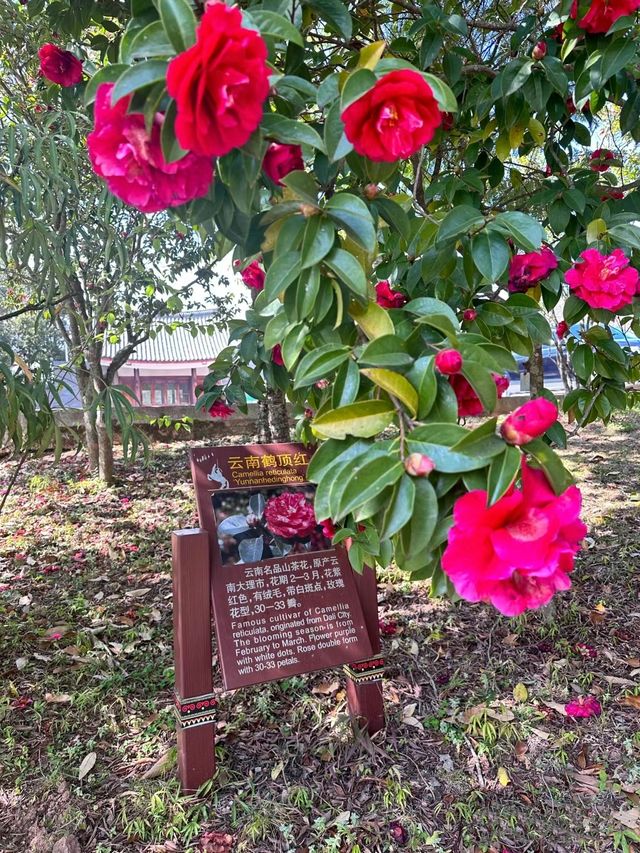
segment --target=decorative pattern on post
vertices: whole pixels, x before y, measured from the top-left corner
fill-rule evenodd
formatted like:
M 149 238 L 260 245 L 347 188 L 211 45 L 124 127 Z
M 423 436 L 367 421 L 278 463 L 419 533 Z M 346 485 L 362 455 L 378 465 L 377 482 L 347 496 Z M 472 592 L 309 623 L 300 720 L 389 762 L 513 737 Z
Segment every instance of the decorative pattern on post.
M 215 768 L 215 711 L 217 703 L 212 694 L 211 612 L 210 597 L 211 593 L 209 539 L 207 532 L 201 529 L 186 529 L 173 532 L 172 538 L 173 570 L 173 601 L 175 680 L 175 707 L 177 720 L 178 766 L 183 792 L 193 792 L 213 775 Z

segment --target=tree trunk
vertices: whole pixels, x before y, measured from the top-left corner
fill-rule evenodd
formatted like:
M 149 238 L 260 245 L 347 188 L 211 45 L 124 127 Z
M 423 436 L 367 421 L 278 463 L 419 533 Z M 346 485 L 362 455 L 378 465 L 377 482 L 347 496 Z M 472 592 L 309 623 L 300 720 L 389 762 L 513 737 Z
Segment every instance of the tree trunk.
M 271 396 L 269 403 L 269 409 L 271 432 L 275 441 L 284 443 L 290 441 L 290 432 L 288 416 L 286 404 L 286 398 L 284 394 L 281 390 L 277 390 Z
M 113 485 L 113 472 L 114 466 L 113 445 L 112 440 L 107 430 L 104 418 L 103 412 L 99 409 L 97 419 L 97 428 L 99 459 L 99 477 L 107 485 Z
M 532 398 L 540 396 L 543 392 L 544 386 L 544 369 L 541 345 L 536 345 L 529 361 L 530 383 L 530 394 Z
M 272 439 L 271 429 L 269 421 L 269 402 L 268 398 L 258 401 L 258 412 L 257 437 L 259 443 L 270 443 Z
M 90 409 L 93 401 L 93 387 L 89 376 L 84 365 L 78 365 L 75 369 L 76 377 L 83 407 L 83 418 L 86 449 L 89 467 L 91 471 L 97 472 L 99 468 L 99 452 L 98 435 L 95 412 Z

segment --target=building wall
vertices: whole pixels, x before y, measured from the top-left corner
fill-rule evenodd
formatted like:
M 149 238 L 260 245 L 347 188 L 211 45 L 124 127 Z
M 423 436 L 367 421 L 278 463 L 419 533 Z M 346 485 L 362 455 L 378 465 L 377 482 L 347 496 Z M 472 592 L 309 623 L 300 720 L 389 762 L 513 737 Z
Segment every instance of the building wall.
M 208 362 L 186 363 L 157 363 L 129 362 L 118 371 L 115 383 L 130 386 L 139 401 L 133 404 L 148 407 L 192 406 L 196 400 L 195 388 L 201 383 L 208 372 Z

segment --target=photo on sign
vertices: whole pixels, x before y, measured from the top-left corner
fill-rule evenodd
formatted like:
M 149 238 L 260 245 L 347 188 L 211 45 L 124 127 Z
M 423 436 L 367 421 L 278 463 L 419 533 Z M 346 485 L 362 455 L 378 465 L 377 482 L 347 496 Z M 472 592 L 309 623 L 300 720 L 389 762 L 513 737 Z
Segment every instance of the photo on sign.
M 291 555 L 332 549 L 330 541 L 324 536 L 315 516 L 313 506 L 314 486 L 280 486 L 212 494 L 212 502 L 217 524 L 218 541 L 223 565 L 235 565 Z

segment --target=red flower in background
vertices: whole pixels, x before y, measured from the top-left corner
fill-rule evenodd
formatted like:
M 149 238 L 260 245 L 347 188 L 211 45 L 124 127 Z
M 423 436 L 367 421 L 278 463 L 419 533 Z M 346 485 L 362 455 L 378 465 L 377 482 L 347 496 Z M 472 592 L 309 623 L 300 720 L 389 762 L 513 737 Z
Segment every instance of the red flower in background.
M 472 308 L 464 309 L 463 316 L 463 322 L 473 322 L 477 318 L 478 314 L 476 310 Z
M 508 288 L 511 293 L 522 293 L 534 286 L 548 276 L 550 272 L 558 267 L 558 261 L 552 250 L 544 246 L 539 252 L 533 252 L 525 254 L 519 254 L 512 257 L 509 268 Z
M 226 404 L 223 400 L 220 399 L 215 401 L 208 411 L 211 417 L 225 419 L 229 417 L 234 413 L 234 409 Z
M 622 200 L 625 196 L 623 191 L 615 188 L 606 189 L 600 197 L 600 200 L 604 202 L 612 200 Z
M 286 539 L 307 536 L 316 528 L 317 524 L 313 507 L 302 493 L 284 493 L 277 496 L 272 497 L 267 501 L 264 512 L 267 528 L 274 534 Z
M 607 171 L 610 167 L 610 161 L 616 160 L 614 153 L 607 149 L 596 149 L 591 154 L 589 159 L 590 163 L 590 168 L 593 170 L 601 173 Z
M 587 12 L 578 22 L 579 27 L 592 34 L 606 34 L 611 27 L 620 17 L 632 15 L 640 8 L 640 0 L 592 0 Z M 570 13 L 570 18 L 577 19 L 579 11 L 578 0 L 574 0 Z
M 525 444 L 542 435 L 557 421 L 558 411 L 556 405 L 545 398 L 541 397 L 527 402 L 507 416 L 501 427 L 501 433 L 503 438 L 507 443 L 519 446 Z
M 557 323 L 555 331 L 557 337 L 560 341 L 566 336 L 570 329 L 569 324 L 565 321 L 561 321 Z
M 579 261 L 565 273 L 565 279 L 574 294 L 585 301 L 591 308 L 602 308 L 615 311 L 630 304 L 637 293 L 640 276 L 637 270 L 629 266 L 630 262 L 621 249 L 616 249 L 609 255 L 603 255 L 596 249 L 588 249 L 581 253 Z
M 481 415 L 484 411 L 483 405 L 470 383 L 460 374 L 449 376 L 448 380 L 456 395 L 458 403 L 458 417 L 464 417 Z M 497 390 L 497 394 L 500 399 L 509 386 L 509 380 L 505 377 L 498 374 L 492 374 Z
M 567 716 L 575 718 L 587 718 L 600 715 L 602 710 L 600 703 L 592 696 L 579 697 L 575 700 L 566 704 L 565 709 Z
M 195 44 L 170 62 L 167 73 L 167 89 L 177 103 L 176 136 L 182 147 L 200 154 L 218 157 L 245 144 L 261 122 L 263 106 L 269 92 L 269 72 L 266 62 L 268 50 L 264 41 L 257 31 L 243 28 L 241 11 L 236 7 L 230 7 L 222 3 L 209 4 L 198 26 Z
M 377 162 L 392 162 L 409 157 L 430 141 L 442 121 L 442 116 L 430 86 L 418 72 L 411 70 L 397 70 L 389 73 L 378 79 L 372 88 L 344 110 L 341 115 L 345 128 L 345 134 L 357 153 Z
M 95 119 L 94 130 L 87 138 L 88 151 L 94 171 L 105 180 L 110 191 L 126 203 L 144 212 L 151 213 L 180 205 L 206 194 L 213 178 L 212 160 L 190 153 L 175 163 L 167 163 L 162 152 L 160 138 L 163 116 L 156 114 L 150 134 L 146 129 L 144 116 L 140 113 L 127 113 L 131 97 L 121 98 L 113 107 L 110 100 L 114 84 L 106 83 L 98 87 L 94 115 Z
M 264 288 L 265 272 L 257 261 L 253 261 L 243 270 L 240 273 L 243 283 L 250 288 L 259 291 Z
M 560 495 L 554 493 L 542 471 L 531 468 L 523 461 L 521 489 L 513 488 L 491 507 L 487 506 L 488 493 L 483 490 L 472 491 L 458 499 L 454 506 L 454 525 L 449 534 L 448 545 L 443 555 L 442 565 L 460 597 L 473 602 L 486 601 L 492 603 L 503 615 L 513 616 L 548 603 L 556 591 L 570 588 L 569 573 L 573 570 L 574 558 L 587 531 L 580 518 L 581 496 L 577 486 L 571 486 Z
M 376 301 L 378 305 L 386 309 L 396 308 L 400 308 L 408 302 L 407 297 L 403 294 L 392 289 L 389 282 L 385 280 L 375 285 L 376 297 Z
M 40 47 L 38 54 L 40 61 L 40 73 L 47 79 L 64 87 L 69 87 L 81 83 L 83 75 L 82 61 L 69 51 L 62 49 L 51 43 L 46 43 Z
M 281 346 L 280 344 L 276 344 L 271 351 L 271 359 L 273 363 L 277 365 L 284 366 L 284 362 L 283 360 Z
M 323 535 L 328 539 L 331 540 L 336 533 L 336 529 L 331 519 L 326 519 L 322 521 L 320 523 Z
M 302 148 L 298 145 L 293 145 L 276 143 L 272 143 L 268 147 L 264 157 L 262 166 L 264 171 L 271 180 L 278 186 L 282 186 L 282 179 L 292 171 L 304 169 L 304 163 L 302 155 Z

